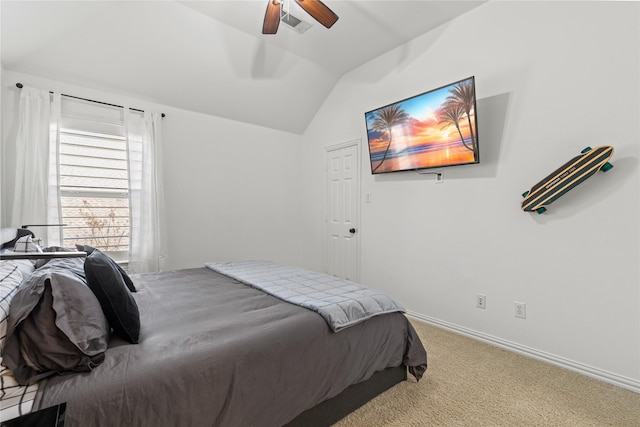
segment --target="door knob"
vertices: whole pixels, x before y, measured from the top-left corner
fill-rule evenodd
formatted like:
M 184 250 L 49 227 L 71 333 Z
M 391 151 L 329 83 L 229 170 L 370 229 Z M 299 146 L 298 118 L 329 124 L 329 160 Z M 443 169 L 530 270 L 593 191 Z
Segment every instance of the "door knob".
M 349 232 L 352 234 L 356 233 L 356 229 L 355 228 L 351 228 L 350 230 L 349 228 Z

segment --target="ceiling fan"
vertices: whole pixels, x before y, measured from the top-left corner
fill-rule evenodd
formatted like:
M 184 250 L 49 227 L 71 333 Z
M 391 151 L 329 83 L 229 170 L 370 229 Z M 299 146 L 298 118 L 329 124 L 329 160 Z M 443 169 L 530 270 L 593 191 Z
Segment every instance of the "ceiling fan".
M 330 28 L 338 19 L 337 15 L 323 3 L 319 0 L 294 0 L 298 5 L 321 24 L 327 28 Z M 268 3 L 264 19 L 262 33 L 265 34 L 274 34 L 277 32 L 281 18 L 283 0 L 268 0 Z

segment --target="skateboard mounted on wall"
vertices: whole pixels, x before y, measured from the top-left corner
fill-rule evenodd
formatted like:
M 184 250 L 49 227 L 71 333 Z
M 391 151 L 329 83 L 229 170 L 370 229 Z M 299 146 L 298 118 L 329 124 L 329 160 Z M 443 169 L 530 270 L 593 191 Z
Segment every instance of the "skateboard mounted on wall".
M 581 151 L 581 154 L 573 158 L 560 167 L 523 194 L 524 198 L 521 203 L 521 207 L 523 211 L 535 211 L 540 214 L 545 213 L 547 204 L 548 205 L 593 175 L 600 170 L 604 172 L 609 170 L 614 166 L 607 161 L 612 157 L 614 149 L 610 146 L 601 146 L 594 149 L 588 147 Z

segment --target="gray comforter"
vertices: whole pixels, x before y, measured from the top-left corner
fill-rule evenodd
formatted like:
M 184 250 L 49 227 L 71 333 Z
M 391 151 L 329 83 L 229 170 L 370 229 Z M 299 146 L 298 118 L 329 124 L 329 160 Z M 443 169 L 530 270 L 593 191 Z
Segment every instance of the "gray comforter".
M 357 324 L 338 333 L 332 332 L 322 317 L 312 311 L 290 304 L 205 268 L 200 268 L 132 276 L 138 291 L 135 296 L 141 315 L 140 343 L 133 346 L 113 335 L 102 364 L 91 372 L 52 377 L 41 383 L 35 409 L 67 401 L 66 427 L 111 426 L 282 426 L 302 412 L 339 393 L 348 386 L 368 379 L 374 372 L 404 363 L 419 378 L 426 368 L 426 353 L 411 325 L 401 313 L 384 314 Z

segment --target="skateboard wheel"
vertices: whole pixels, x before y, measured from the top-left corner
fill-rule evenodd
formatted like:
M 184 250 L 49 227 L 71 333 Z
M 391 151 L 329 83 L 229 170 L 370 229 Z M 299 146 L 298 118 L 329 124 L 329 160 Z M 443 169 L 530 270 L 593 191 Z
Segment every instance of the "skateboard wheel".
M 601 167 L 601 169 L 603 172 L 607 172 L 609 170 L 613 168 L 613 165 L 608 162 Z
M 536 212 L 539 214 L 543 214 L 547 209 L 545 207 L 541 207 L 537 209 L 536 208 Z
M 591 147 L 588 147 L 584 148 L 581 152 L 581 154 L 587 153 L 587 152 L 591 151 L 592 148 Z
M 529 191 L 525 191 L 522 195 L 523 198 L 527 196 L 529 193 Z

